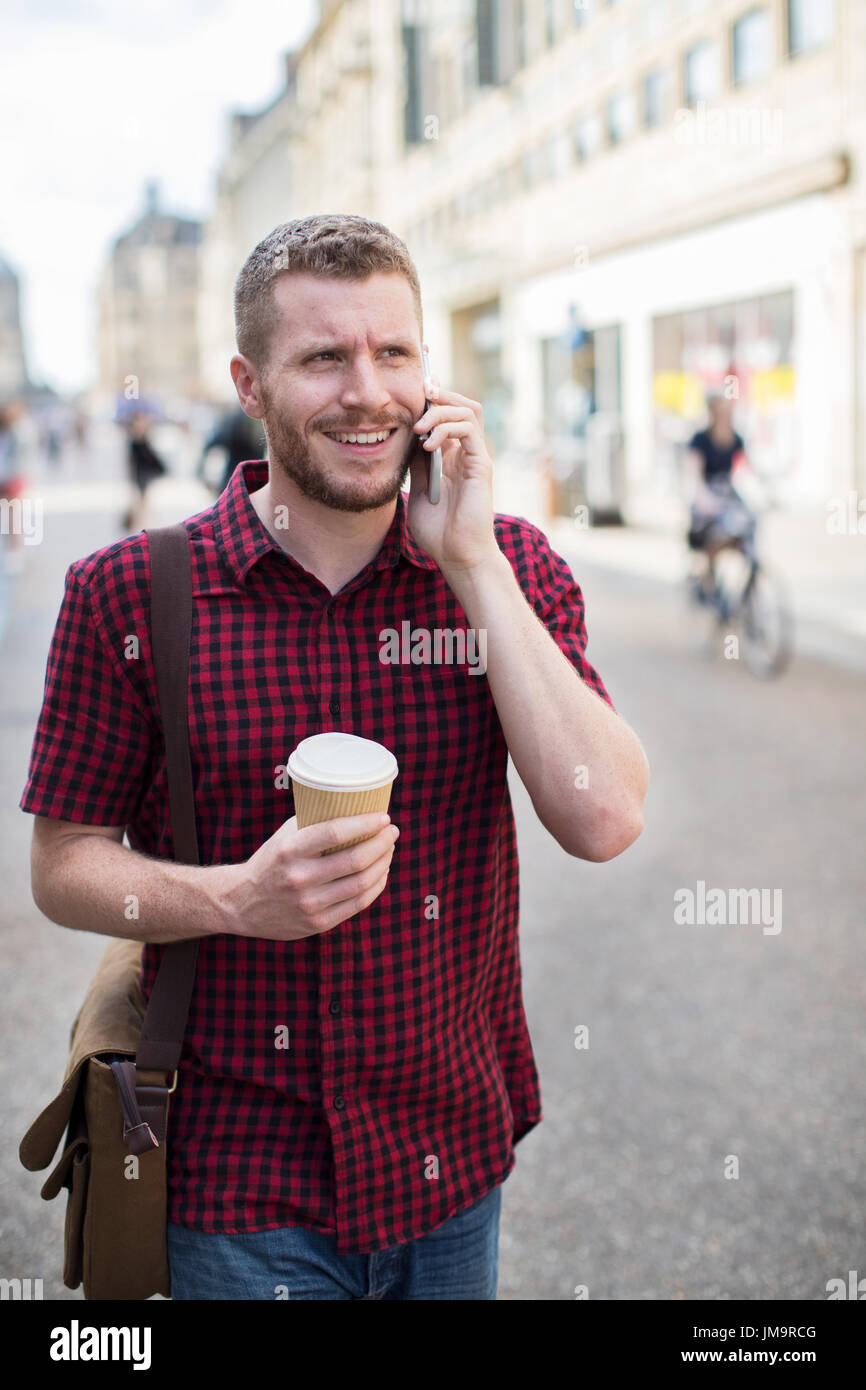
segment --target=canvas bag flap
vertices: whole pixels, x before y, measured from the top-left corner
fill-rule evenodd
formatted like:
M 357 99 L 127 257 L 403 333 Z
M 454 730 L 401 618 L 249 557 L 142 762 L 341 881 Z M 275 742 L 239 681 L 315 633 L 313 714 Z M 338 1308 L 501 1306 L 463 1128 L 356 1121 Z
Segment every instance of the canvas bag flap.
M 61 1091 L 40 1114 L 27 1131 L 19 1146 L 19 1157 L 23 1166 L 32 1171 L 44 1169 L 51 1161 L 69 1123 L 84 1064 L 91 1056 L 113 1052 L 136 1056 L 145 1008 L 140 982 L 142 943 L 134 940 L 111 939 L 105 951 L 71 1030 L 69 1057 Z

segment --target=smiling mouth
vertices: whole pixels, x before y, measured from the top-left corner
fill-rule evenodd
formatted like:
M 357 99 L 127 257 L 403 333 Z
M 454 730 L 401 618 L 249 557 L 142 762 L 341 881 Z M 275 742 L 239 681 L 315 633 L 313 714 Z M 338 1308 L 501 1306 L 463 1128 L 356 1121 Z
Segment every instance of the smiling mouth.
M 371 453 L 382 447 L 396 431 L 396 427 L 365 431 L 361 430 L 351 431 L 324 431 L 325 435 L 334 442 L 344 447 L 364 453 Z

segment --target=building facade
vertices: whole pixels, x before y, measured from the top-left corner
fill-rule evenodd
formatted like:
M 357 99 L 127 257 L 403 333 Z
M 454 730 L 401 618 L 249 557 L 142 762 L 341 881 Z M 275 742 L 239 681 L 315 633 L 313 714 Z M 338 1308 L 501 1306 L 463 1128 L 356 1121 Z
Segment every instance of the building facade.
M 286 220 L 321 212 L 351 212 L 373 217 L 381 215 L 386 174 L 403 156 L 400 67 L 401 49 L 399 12 L 392 0 L 324 0 L 320 22 L 303 47 L 285 57 L 285 82 L 275 101 L 260 112 L 233 112 L 230 150 L 219 173 L 215 209 L 205 228 L 200 323 L 204 349 L 203 374 L 207 392 L 213 400 L 236 400 L 228 365 L 234 351 L 233 288 L 238 271 L 257 242 Z
M 0 407 L 27 394 L 29 385 L 21 317 L 20 294 L 20 283 L 18 275 L 12 266 L 0 255 Z
M 265 155 L 253 121 L 232 153 L 225 263 L 235 273 L 256 239 L 282 220 L 319 211 L 354 211 L 380 218 L 405 238 L 421 272 L 426 335 L 440 378 L 484 403 L 488 433 L 498 457 L 533 475 L 547 459 L 557 511 L 587 499 L 596 512 L 655 526 L 679 514 L 681 448 L 701 422 L 708 389 L 729 395 L 752 462 L 788 503 L 808 505 L 866 482 L 866 182 L 860 168 L 866 145 L 866 6 L 856 0 L 399 0 L 334 0 L 293 62 L 278 147 L 285 197 L 257 194 Z
M 148 184 L 145 211 L 130 230 L 115 241 L 99 285 L 98 348 L 101 392 L 111 399 L 125 394 L 129 399 L 145 397 L 166 405 L 196 398 L 201 394 L 199 337 L 198 330 L 200 222 L 167 214 L 159 206 L 157 186 Z
M 630 520 L 654 523 L 675 513 L 682 446 L 702 419 L 705 390 L 721 389 L 732 398 L 752 461 L 789 501 L 806 503 L 863 483 L 864 184 L 858 156 L 864 148 L 866 7 L 847 0 L 623 0 L 609 4 L 488 2 L 456 7 L 448 35 L 437 14 L 421 18 L 432 89 L 423 98 L 433 119 L 408 151 L 389 215 L 417 255 L 425 294 L 448 320 L 453 379 L 493 400 L 495 426 L 518 453 L 552 455 L 562 509 L 588 492 L 600 511 L 619 509 Z

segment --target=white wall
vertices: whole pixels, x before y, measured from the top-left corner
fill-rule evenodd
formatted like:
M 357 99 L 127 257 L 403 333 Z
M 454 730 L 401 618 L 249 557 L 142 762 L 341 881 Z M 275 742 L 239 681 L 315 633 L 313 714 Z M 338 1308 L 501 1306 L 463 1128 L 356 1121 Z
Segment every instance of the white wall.
M 786 491 L 788 502 L 818 500 L 854 483 L 851 425 L 854 389 L 851 332 L 851 258 L 847 231 L 840 207 L 830 196 L 816 195 L 685 235 L 535 278 L 514 289 L 509 299 L 512 318 L 505 331 L 518 345 L 513 430 L 518 446 L 537 436 L 540 420 L 539 340 L 564 330 L 569 302 L 576 303 L 588 329 L 617 322 L 622 325 L 623 411 L 626 429 L 627 469 L 630 493 L 652 487 L 653 454 L 651 321 L 654 316 L 791 289 L 794 293 L 798 455 Z

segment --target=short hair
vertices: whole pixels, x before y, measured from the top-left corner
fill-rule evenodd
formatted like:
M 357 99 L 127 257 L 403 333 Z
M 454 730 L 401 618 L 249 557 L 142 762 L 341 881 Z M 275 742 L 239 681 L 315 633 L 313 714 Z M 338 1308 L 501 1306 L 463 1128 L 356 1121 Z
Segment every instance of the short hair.
M 353 214 L 319 214 L 288 222 L 277 227 L 253 249 L 239 272 L 234 287 L 234 309 L 237 350 L 259 368 L 266 365 L 276 318 L 272 289 L 278 275 L 292 272 L 314 274 L 350 280 L 363 280 L 378 272 L 403 274 L 408 281 L 414 294 L 420 329 L 424 334 L 418 274 L 405 243 L 381 223 Z

